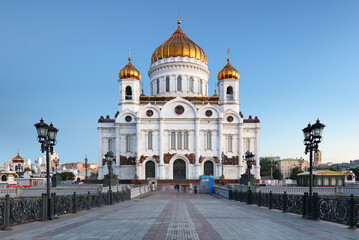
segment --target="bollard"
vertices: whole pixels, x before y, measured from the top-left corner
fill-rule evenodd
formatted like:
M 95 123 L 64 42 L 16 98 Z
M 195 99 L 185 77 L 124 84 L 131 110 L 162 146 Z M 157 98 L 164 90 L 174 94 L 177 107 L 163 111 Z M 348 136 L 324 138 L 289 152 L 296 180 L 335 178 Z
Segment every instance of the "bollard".
M 243 200 L 242 190 L 241 189 L 239 199 L 241 203 Z
M 270 191 L 269 196 L 269 209 L 272 209 L 272 203 L 273 199 L 271 198 L 273 198 L 272 191 Z
M 261 207 L 261 199 L 262 201 L 261 196 L 261 191 L 259 191 L 258 194 L 258 207 Z
M 5 198 L 4 215 L 4 228 L 2 229 L 6 230 L 10 230 L 10 198 L 9 194 L 6 194 Z
M 313 193 L 312 210 L 312 219 L 314 220 L 318 220 L 319 214 L 319 200 L 318 193 Z
M 41 207 L 41 221 L 46 221 L 47 219 L 47 200 L 46 193 L 42 193 L 41 196 L 42 194 Z
M 287 195 L 285 190 L 284 192 L 282 201 L 282 205 L 283 213 L 286 213 L 287 211 Z
M 302 215 L 304 218 L 307 213 L 307 202 L 308 194 L 306 191 L 303 196 L 303 200 L 302 205 L 303 209 L 302 207 Z
M 231 188 L 229 191 L 229 200 L 233 200 L 233 191 Z
M 88 207 L 87 205 L 87 210 L 90 210 L 91 206 L 91 196 L 90 191 L 88 191 L 87 198 L 88 205 L 87 203 Z
M 355 208 L 354 196 L 352 193 L 350 196 L 349 205 L 350 203 L 349 208 L 349 229 L 353 229 L 355 225 L 356 220 L 355 217 L 355 213 L 356 209 Z
M 252 192 L 249 188 L 247 191 L 247 204 L 251 205 L 252 203 Z
M 52 220 L 53 220 L 54 216 L 54 193 L 51 193 L 50 196 L 49 201 L 50 207 L 49 212 L 50 210 L 49 219 Z
M 76 213 L 77 211 L 77 205 L 76 192 L 74 192 L 73 195 L 73 213 Z

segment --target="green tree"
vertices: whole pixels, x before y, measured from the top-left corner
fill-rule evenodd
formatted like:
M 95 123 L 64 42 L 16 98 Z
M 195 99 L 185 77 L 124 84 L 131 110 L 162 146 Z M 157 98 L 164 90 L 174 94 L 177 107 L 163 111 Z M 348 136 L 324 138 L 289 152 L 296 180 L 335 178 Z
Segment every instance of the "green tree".
M 297 176 L 299 173 L 303 173 L 303 172 L 299 166 L 298 167 L 294 167 L 292 170 L 290 175 L 289 178 L 293 180 L 297 180 Z
M 74 173 L 70 172 L 64 172 L 60 173 L 61 178 L 63 181 L 70 180 L 74 180 L 75 178 L 75 177 Z
M 271 176 L 271 159 L 269 158 L 263 158 L 260 163 L 261 167 L 260 174 L 262 176 Z M 273 161 L 273 166 L 272 171 L 274 180 L 275 179 L 282 179 L 282 175 L 280 171 L 277 166 L 278 161 Z
M 356 177 L 356 181 L 359 181 L 359 167 L 355 167 L 357 168 L 350 168 L 350 170 L 352 170 Z

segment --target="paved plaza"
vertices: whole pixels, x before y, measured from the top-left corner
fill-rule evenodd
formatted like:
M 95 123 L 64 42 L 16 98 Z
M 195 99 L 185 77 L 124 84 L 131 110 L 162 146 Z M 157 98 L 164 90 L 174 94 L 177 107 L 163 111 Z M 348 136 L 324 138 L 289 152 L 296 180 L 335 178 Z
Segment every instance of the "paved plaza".
M 176 193 L 172 190 L 155 192 L 141 199 L 136 199 L 109 206 L 82 211 L 75 214 L 70 214 L 59 217 L 54 221 L 36 222 L 15 226 L 9 231 L 0 231 L 0 239 L 34 239 L 38 240 L 43 239 L 89 239 L 179 239 L 248 239 L 252 240 L 261 239 L 359 239 L 359 229 L 351 230 L 346 226 L 323 221 L 314 221 L 302 219 L 301 216 L 252 206 L 205 194 Z

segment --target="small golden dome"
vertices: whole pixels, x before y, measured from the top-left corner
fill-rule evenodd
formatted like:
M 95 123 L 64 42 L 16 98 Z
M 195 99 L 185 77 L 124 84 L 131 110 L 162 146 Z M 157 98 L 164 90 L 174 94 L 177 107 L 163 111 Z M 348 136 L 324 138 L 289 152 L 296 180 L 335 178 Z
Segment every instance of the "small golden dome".
M 181 20 L 177 20 L 178 28 L 170 38 L 158 47 L 156 49 L 152 55 L 151 60 L 151 64 L 161 59 L 172 57 L 185 57 L 194 58 L 203 62 L 207 64 L 207 57 L 204 51 L 196 44 L 190 39 L 186 35 L 180 28 Z
M 238 71 L 229 63 L 230 59 L 231 58 L 227 58 L 227 65 L 219 72 L 218 76 L 218 80 L 229 79 L 239 79 L 240 76 Z
M 140 80 L 141 79 L 141 75 L 139 71 L 131 64 L 131 57 L 128 58 L 129 62 L 119 73 L 119 78 L 122 79 L 130 79 L 128 78 Z
M 24 160 L 19 154 L 19 149 L 16 157 L 15 155 L 15 157 L 11 160 L 14 162 L 19 163 L 23 163 L 24 161 Z

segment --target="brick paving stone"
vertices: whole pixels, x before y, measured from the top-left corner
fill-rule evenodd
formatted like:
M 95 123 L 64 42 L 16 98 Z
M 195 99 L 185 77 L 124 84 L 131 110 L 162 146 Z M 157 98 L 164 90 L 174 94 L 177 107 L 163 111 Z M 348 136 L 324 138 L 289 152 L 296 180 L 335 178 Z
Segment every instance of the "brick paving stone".
M 344 225 L 323 221 L 313 221 L 301 218 L 301 216 L 246 204 L 206 194 L 200 194 L 176 193 L 172 190 L 154 192 L 143 198 L 124 202 L 110 206 L 81 211 L 76 214 L 69 214 L 58 217 L 55 221 L 35 222 L 15 226 L 9 231 L 0 231 L 0 240 L 14 239 L 19 240 L 24 239 L 35 240 L 50 239 L 80 239 L 84 240 L 111 239 L 157 239 L 224 239 L 228 240 L 247 239 L 253 240 L 260 239 L 296 239 L 359 239 L 359 229 L 350 230 Z

